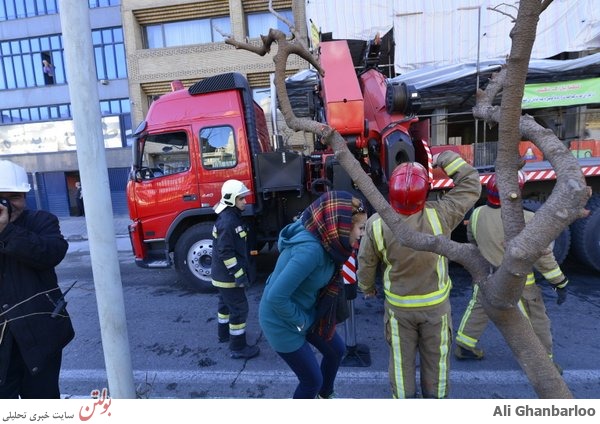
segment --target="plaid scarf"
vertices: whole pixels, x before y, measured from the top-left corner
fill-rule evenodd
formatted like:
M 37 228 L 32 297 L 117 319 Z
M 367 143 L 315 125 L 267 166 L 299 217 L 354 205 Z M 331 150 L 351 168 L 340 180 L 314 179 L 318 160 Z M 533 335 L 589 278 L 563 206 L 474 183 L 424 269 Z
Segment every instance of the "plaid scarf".
M 332 257 L 335 263 L 340 266 L 348 259 L 352 252 L 349 236 L 352 228 L 352 195 L 344 191 L 329 191 L 322 195 L 304 210 L 301 217 L 303 226 L 319 240 L 325 249 Z
M 344 321 L 348 316 L 348 311 L 346 305 L 346 299 L 344 287 L 340 277 L 340 271 L 334 273 L 328 284 L 319 291 L 316 307 L 316 318 L 310 329 L 310 331 L 318 335 L 326 340 L 331 340 L 336 330 L 336 324 Z

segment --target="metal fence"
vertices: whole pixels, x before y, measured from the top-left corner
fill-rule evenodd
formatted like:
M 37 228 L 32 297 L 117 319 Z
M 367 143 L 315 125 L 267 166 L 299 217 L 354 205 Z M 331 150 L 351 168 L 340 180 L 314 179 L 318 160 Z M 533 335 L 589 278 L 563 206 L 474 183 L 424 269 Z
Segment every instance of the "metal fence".
M 497 142 L 486 141 L 486 142 L 474 144 L 474 167 L 490 166 L 494 165 L 497 155 Z

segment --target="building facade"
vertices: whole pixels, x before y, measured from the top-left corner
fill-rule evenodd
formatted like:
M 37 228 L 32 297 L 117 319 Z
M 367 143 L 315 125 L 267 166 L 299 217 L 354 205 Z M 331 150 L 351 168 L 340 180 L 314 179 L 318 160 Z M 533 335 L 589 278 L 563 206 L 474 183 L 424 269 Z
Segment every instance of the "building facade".
M 60 217 L 78 214 L 75 183 L 79 181 L 79 173 L 66 68 L 78 65 L 65 63 L 65 59 L 58 0 L 41 0 L 34 2 L 23 0 L 0 0 L 0 159 L 7 159 L 19 164 L 28 171 L 33 189 L 28 196 L 29 208 L 49 210 Z M 126 213 L 125 188 L 130 163 L 130 150 L 127 146 L 126 135 L 132 131 L 124 42 L 119 0 L 88 0 L 92 38 L 97 74 L 97 82 L 106 151 L 113 210 L 117 213 Z
M 125 193 L 131 157 L 129 137 L 133 128 L 142 121 L 153 99 L 169 91 L 173 80 L 180 80 L 186 88 L 206 77 L 225 72 L 237 72 L 246 76 L 258 102 L 269 97 L 270 75 L 274 72 L 273 53 L 263 56 L 237 49 L 224 43 L 224 34 L 259 45 L 261 35 L 273 26 L 290 34 L 289 27 L 268 11 L 269 0 L 215 0 L 193 1 L 143 0 L 88 0 L 93 44 L 98 78 L 97 85 L 101 106 L 106 156 L 114 214 L 128 213 Z M 34 189 L 28 199 L 29 207 L 49 210 L 59 216 L 77 215 L 75 183 L 79 180 L 76 148 L 65 68 L 73 65 L 65 63 L 58 0 L 0 0 L 0 159 L 8 159 L 20 164 L 28 171 Z M 307 35 L 304 7 L 292 10 L 292 0 L 272 0 L 273 8 L 294 25 L 298 34 Z M 309 66 L 301 58 L 291 57 L 288 61 L 288 72 L 292 74 Z
M 289 33 L 289 29 L 283 22 L 279 21 L 268 10 L 269 0 L 215 0 L 192 1 L 144 0 L 122 0 L 122 14 L 128 66 L 132 117 L 135 122 L 141 121 L 154 97 L 169 91 L 172 80 L 180 80 L 186 88 L 204 78 L 221 73 L 236 72 L 243 74 L 248 79 L 257 101 L 268 95 L 269 75 L 274 72 L 273 53 L 263 56 L 237 49 L 224 43 L 223 34 L 230 35 L 239 40 L 247 39 L 257 46 L 260 42 L 260 34 L 266 34 L 269 28 L 274 27 Z M 272 0 L 273 9 L 295 23 L 297 32 L 303 36 L 307 35 L 304 8 L 292 10 L 292 0 Z M 297 57 L 291 57 L 288 61 L 288 70 L 291 74 L 308 67 L 307 63 Z

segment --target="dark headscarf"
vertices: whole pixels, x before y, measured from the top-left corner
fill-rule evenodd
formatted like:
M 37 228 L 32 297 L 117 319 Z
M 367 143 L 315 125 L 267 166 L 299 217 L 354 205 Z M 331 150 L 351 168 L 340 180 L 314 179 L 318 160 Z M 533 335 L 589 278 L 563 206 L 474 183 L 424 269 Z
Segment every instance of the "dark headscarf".
M 330 191 L 323 194 L 308 207 L 304 211 L 301 216 L 301 221 L 304 227 L 316 237 L 338 265 L 342 265 L 352 253 L 352 249 L 349 238 L 352 227 L 352 195 L 345 191 Z

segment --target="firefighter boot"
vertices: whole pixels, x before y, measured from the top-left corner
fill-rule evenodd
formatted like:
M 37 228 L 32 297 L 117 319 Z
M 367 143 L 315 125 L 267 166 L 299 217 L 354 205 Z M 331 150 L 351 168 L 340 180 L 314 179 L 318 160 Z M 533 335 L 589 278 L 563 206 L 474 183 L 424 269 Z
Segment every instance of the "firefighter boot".
M 230 338 L 229 329 L 229 324 L 227 323 L 218 323 L 218 339 L 219 343 L 221 343 L 228 342 Z
M 249 346 L 246 341 L 246 333 L 239 335 L 230 335 L 230 354 L 231 358 L 236 359 L 250 359 L 256 357 L 260 352 L 259 347 L 255 345 Z
M 478 360 L 483 359 L 484 355 L 483 350 L 475 348 L 468 348 L 457 344 L 454 352 L 456 357 L 459 359 L 473 359 Z

